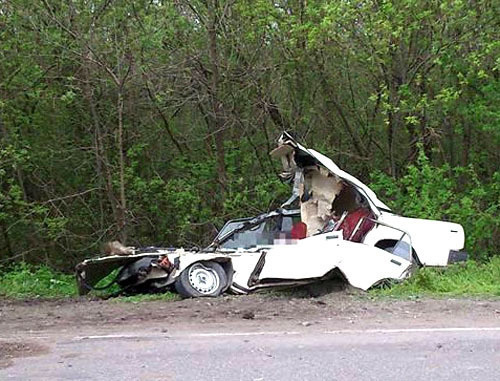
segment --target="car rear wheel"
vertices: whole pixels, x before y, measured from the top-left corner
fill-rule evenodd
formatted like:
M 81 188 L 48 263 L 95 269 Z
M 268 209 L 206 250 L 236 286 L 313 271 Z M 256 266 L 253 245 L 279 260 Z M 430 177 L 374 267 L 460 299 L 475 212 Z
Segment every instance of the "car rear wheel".
M 175 289 L 182 297 L 214 297 L 220 295 L 227 285 L 228 279 L 223 267 L 219 263 L 207 261 L 209 262 L 197 262 L 192 264 L 181 273 L 175 283 Z

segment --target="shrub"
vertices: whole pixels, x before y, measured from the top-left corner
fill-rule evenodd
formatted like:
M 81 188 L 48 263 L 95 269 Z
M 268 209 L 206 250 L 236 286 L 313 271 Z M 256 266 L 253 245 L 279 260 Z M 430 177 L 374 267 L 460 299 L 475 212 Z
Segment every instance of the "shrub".
M 409 166 L 405 175 L 399 179 L 395 179 L 379 171 L 372 173 L 371 188 L 388 202 L 389 206 L 399 213 L 413 217 L 447 220 L 462 224 L 466 234 L 466 247 L 473 259 L 484 260 L 494 255 L 498 254 L 496 244 L 500 238 L 500 215 L 499 211 L 500 189 L 500 172 L 495 172 L 490 182 L 481 183 L 473 166 L 452 168 L 448 165 L 436 166 L 432 165 L 421 149 L 416 164 Z

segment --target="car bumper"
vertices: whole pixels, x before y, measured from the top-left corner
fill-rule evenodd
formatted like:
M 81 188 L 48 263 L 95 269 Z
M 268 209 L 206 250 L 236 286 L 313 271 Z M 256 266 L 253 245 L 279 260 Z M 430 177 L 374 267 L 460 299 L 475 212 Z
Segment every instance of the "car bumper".
M 463 251 L 460 251 L 450 250 L 448 260 L 448 264 L 451 264 L 459 262 L 463 262 L 467 260 L 468 256 L 467 252 Z

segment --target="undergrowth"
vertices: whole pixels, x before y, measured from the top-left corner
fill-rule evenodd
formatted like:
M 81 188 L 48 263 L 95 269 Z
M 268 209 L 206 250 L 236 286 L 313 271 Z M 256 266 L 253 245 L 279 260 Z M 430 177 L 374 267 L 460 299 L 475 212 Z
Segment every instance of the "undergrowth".
M 74 276 L 57 272 L 45 265 L 35 267 L 24 263 L 20 263 L 0 273 L 0 296 L 17 299 L 34 298 L 60 298 L 76 296 L 77 292 Z
M 455 222 L 461 224 L 465 231 L 465 247 L 472 259 L 483 261 L 498 255 L 498 243 L 500 239 L 500 172 L 495 172 L 488 182 L 480 181 L 477 169 L 472 166 L 453 168 L 446 164 L 441 166 L 435 166 L 425 154 L 422 145 L 416 163 L 409 165 L 404 176 L 396 179 L 380 171 L 376 171 L 372 173 L 371 189 L 395 211 L 399 214 L 410 217 Z
M 425 267 L 420 269 L 409 279 L 403 282 L 390 285 L 370 291 L 371 296 L 407 297 L 428 296 L 455 296 L 459 297 L 476 296 L 482 296 L 491 297 L 500 296 L 500 257 L 496 256 L 491 258 L 488 262 L 482 263 L 470 260 L 464 263 L 452 265 L 445 268 L 435 268 Z

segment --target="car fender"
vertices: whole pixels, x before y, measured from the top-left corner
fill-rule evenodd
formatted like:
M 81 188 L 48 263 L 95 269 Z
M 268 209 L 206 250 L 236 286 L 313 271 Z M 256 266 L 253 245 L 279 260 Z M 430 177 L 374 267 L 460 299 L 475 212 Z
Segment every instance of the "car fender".
M 228 286 L 234 282 L 234 283 L 246 285 L 250 276 L 256 265 L 262 253 L 261 249 L 252 251 L 245 251 L 230 253 L 223 253 L 219 252 L 211 253 L 187 252 L 173 258 L 174 263 L 178 263 L 175 270 L 170 275 L 170 282 L 174 282 L 177 277 L 186 269 L 194 263 L 206 261 L 214 261 L 222 264 L 228 276 L 229 282 Z

